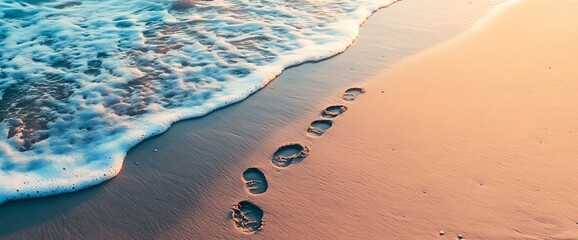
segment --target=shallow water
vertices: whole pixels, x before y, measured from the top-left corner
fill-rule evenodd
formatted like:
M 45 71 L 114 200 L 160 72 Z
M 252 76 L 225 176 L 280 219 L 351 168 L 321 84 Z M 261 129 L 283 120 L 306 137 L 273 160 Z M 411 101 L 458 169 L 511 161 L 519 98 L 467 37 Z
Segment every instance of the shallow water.
M 341 52 L 350 45 L 357 35 L 360 24 L 374 11 L 395 1 L 394 0 L 276 1 L 225 0 L 207 1 L 178 0 L 130 1 L 111 0 L 98 1 L 29 0 L 25 1 L 3 1 L 0 6 L 0 129 L 3 134 L 0 144 L 0 203 L 7 200 L 48 195 L 77 190 L 99 183 L 116 175 L 128 150 L 145 139 L 163 132 L 174 122 L 182 119 L 202 116 L 216 109 L 241 100 L 260 89 L 287 67 L 307 61 L 321 60 Z

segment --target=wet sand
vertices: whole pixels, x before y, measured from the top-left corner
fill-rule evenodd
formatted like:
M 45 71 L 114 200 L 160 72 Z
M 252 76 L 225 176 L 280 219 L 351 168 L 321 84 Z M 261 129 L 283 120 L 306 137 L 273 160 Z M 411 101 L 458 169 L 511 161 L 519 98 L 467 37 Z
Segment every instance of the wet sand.
M 222 109 L 202 118 L 179 122 L 166 133 L 146 141 L 131 150 L 126 158 L 122 172 L 115 178 L 101 185 L 71 194 L 6 203 L 0 207 L 0 239 L 92 239 L 99 238 L 122 239 L 195 239 L 222 238 L 233 239 L 245 237 L 266 238 L 322 237 L 353 237 L 366 230 L 355 226 L 351 211 L 358 211 L 358 217 L 374 211 L 372 205 L 365 203 L 362 196 L 354 195 L 342 186 L 356 187 L 364 182 L 360 179 L 351 179 L 352 171 L 341 171 L 346 165 L 335 167 L 331 147 L 347 145 L 349 140 L 365 138 L 359 134 L 338 136 L 341 123 L 361 110 L 349 110 L 335 120 L 335 124 L 321 137 L 311 137 L 305 134 L 311 121 L 319 119 L 321 110 L 340 101 L 342 92 L 349 87 L 368 79 L 403 59 L 453 36 L 467 27 L 496 3 L 487 1 L 440 1 L 417 0 L 400 2 L 375 14 L 363 27 L 360 35 L 352 47 L 343 54 L 322 62 L 302 65 L 286 71 L 268 86 L 241 103 Z M 244 200 L 249 200 L 264 210 L 264 228 L 256 234 L 244 235 L 237 231 L 229 217 L 232 205 Z M 311 147 L 311 156 L 282 170 L 271 165 L 271 156 L 278 147 L 290 142 L 299 142 Z M 268 185 L 265 193 L 253 194 L 247 190 L 243 172 L 255 166 L 266 176 Z M 378 222 L 368 222 L 368 227 L 377 224 L 384 231 L 391 228 L 380 219 Z M 367 183 L 366 194 L 374 195 L 372 183 Z M 319 206 L 314 202 L 328 199 L 327 205 Z M 388 209 L 395 213 L 393 206 L 378 206 L 384 211 Z M 338 158 L 356 163 L 356 159 L 342 156 Z M 360 164 L 355 167 L 364 169 L 369 166 Z M 363 150 L 351 150 L 350 155 Z M 395 200 L 383 199 L 384 204 Z M 364 104 L 361 96 L 357 104 Z

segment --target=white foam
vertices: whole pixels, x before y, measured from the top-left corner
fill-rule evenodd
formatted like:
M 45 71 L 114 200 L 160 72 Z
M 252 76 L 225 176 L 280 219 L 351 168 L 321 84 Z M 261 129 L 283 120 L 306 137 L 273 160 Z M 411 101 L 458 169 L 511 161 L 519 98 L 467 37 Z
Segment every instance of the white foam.
M 376 10 L 396 0 L 322 0 L 268 1 L 234 0 L 196 1 L 180 0 L 176 3 L 166 0 L 102 0 L 71 1 L 55 0 L 32 4 L 21 1 L 3 1 L 0 6 L 0 129 L 3 139 L 0 143 L 0 203 L 10 200 L 69 192 L 100 183 L 116 175 L 128 150 L 145 139 L 163 132 L 175 121 L 204 115 L 214 110 L 242 100 L 265 85 L 288 67 L 308 61 L 320 60 L 344 51 L 357 36 L 360 24 Z

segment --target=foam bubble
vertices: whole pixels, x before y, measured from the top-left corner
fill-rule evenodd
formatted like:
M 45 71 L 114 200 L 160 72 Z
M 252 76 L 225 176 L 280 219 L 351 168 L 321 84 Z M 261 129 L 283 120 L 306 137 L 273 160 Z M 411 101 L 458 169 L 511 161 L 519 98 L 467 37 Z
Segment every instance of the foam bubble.
M 218 108 L 240 101 L 261 88 L 289 66 L 326 58 L 345 50 L 356 37 L 360 24 L 376 10 L 396 0 L 319 0 L 269 1 L 238 0 L 186 1 L 151 0 L 21 1 L 8 0 L 0 3 L 0 127 L 3 139 L 0 143 L 0 202 L 22 198 L 43 196 L 73 191 L 100 183 L 116 175 L 128 150 L 143 140 L 166 131 L 170 124 L 182 119 L 202 116 Z

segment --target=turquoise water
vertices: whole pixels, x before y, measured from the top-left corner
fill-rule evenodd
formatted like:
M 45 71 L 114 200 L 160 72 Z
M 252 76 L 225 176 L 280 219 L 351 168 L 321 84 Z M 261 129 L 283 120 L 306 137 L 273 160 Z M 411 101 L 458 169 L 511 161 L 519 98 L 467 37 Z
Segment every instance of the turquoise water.
M 287 67 L 308 61 L 320 60 L 344 51 L 356 37 L 361 23 L 376 10 L 396 1 L 393 0 L 344 0 L 244 1 L 234 0 L 212 1 L 189 1 L 149 0 L 121 1 L 117 0 L 95 1 L 28 0 L 24 1 L 3 1 L 0 5 L 0 132 L 0 202 L 22 198 L 43 196 L 78 190 L 104 181 L 118 174 L 127 150 L 145 139 L 163 132 L 174 122 L 183 119 L 203 116 L 214 110 L 242 100 L 263 87 Z

